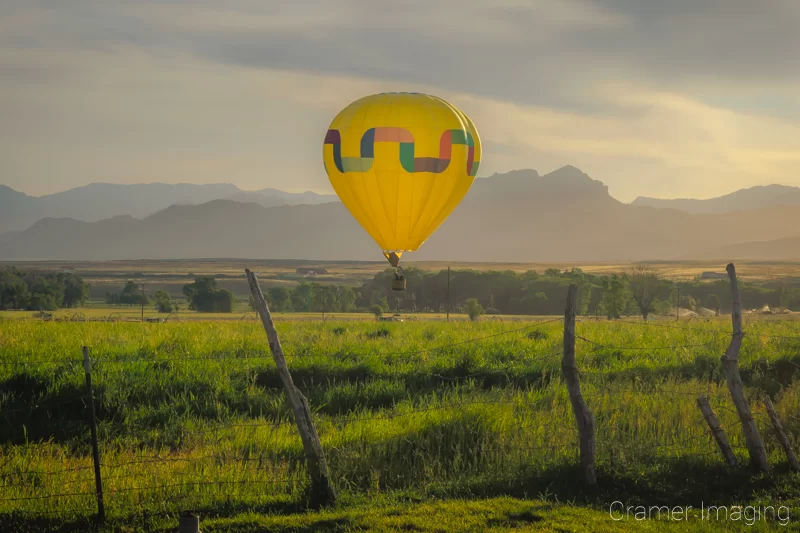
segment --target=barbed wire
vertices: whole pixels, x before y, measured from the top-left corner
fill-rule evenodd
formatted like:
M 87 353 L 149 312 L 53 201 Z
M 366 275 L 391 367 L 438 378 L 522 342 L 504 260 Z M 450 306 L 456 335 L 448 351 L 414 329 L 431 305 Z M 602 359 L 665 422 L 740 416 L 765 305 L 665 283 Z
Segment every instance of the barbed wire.
M 266 485 L 276 485 L 282 483 L 289 483 L 295 481 L 291 479 L 285 479 L 273 480 L 248 480 L 226 481 L 201 481 L 136 487 L 104 489 L 104 495 L 131 492 L 141 492 L 162 490 L 181 487 L 192 486 L 247 485 L 253 484 Z M 82 492 L 62 493 L 32 496 L 5 498 L 0 498 L 0 502 L 28 501 L 89 496 L 96 497 L 96 491 L 84 491 Z
M 576 335 L 576 339 L 583 341 L 598 347 L 620 351 L 656 351 L 673 350 L 685 348 L 707 347 L 716 343 L 712 341 L 698 344 L 690 344 L 667 346 L 648 347 L 628 346 L 610 345 L 597 342 L 579 335 Z
M 66 473 L 89 470 L 94 469 L 93 465 L 85 465 L 87 466 L 73 467 L 47 471 L 33 470 L 29 470 L 14 472 L 0 473 L 0 479 L 4 479 L 16 477 L 25 477 L 33 475 L 37 475 L 54 476 Z
M 696 331 L 704 333 L 712 333 L 719 335 L 722 333 L 710 328 L 702 328 L 685 325 L 678 325 L 666 324 L 655 322 L 642 322 L 620 319 L 607 321 L 608 324 L 628 324 L 646 327 L 655 327 L 673 329 L 677 329 L 687 331 Z
M 207 360 L 243 360 L 272 359 L 272 353 L 266 353 L 256 356 L 231 356 L 227 354 L 204 356 L 191 356 L 175 358 L 146 358 L 140 356 L 114 359 L 99 357 L 92 357 L 91 361 L 93 365 L 97 363 L 111 364 L 124 363 L 146 363 L 183 362 Z M 417 355 L 447 349 L 524 331 L 544 325 L 562 321 L 562 318 L 529 323 L 522 327 L 512 329 L 489 335 L 471 338 L 466 340 L 426 349 L 413 351 L 392 353 L 393 356 L 404 356 Z M 23 361 L 0 361 L 0 365 L 12 365 L 71 364 L 82 365 L 83 359 L 47 359 L 43 360 Z M 367 352 L 348 355 L 359 357 L 389 355 L 380 353 Z M 323 358 L 338 355 L 339 351 L 328 354 L 320 354 L 319 357 Z
M 116 472 L 103 478 L 107 481 L 148 477 L 154 474 L 148 471 L 125 471 L 146 465 L 215 461 L 222 465 L 243 464 L 273 465 L 280 470 L 303 461 L 304 455 L 299 450 L 296 455 L 266 454 L 252 455 L 210 454 L 181 457 L 157 454 L 140 456 L 130 460 L 113 463 L 100 462 L 103 472 Z M 504 405 L 535 408 L 542 404 L 542 398 L 528 398 L 517 394 L 511 397 L 488 397 L 475 400 L 441 399 L 439 404 L 408 406 L 393 403 L 394 412 L 319 417 L 316 424 L 322 429 L 366 421 L 390 420 L 437 411 L 452 411 L 462 414 L 470 407 Z M 679 450 L 685 457 L 703 457 L 720 454 L 719 450 L 704 452 L 693 451 L 697 443 L 702 441 L 713 442 L 711 430 L 691 431 L 697 425 L 706 425 L 702 417 L 685 426 L 686 434 L 661 435 L 665 442 L 640 442 L 640 435 L 626 423 L 618 422 L 601 426 L 603 434 L 610 435 L 615 447 L 625 453 L 637 453 L 654 449 L 664 451 Z M 507 431 L 516 438 L 528 435 L 530 429 L 537 429 L 534 439 L 543 440 L 541 444 L 522 445 L 514 441 L 485 444 L 491 446 L 506 446 L 520 452 L 550 452 L 556 450 L 563 455 L 577 455 L 578 447 L 568 445 L 578 433 L 577 427 L 556 418 L 508 426 Z M 342 443 L 325 445 L 325 452 L 333 460 L 345 459 L 379 451 L 393 453 L 392 447 L 397 443 L 414 443 L 406 433 L 383 440 L 347 440 Z M 275 478 L 263 480 L 202 480 L 131 487 L 106 488 L 105 494 L 163 491 L 182 487 L 294 483 L 303 483 L 302 476 L 291 478 Z M 712 341 L 669 346 L 644 347 L 629 345 L 608 345 L 579 336 L 575 338 L 600 348 L 622 351 L 661 351 L 713 346 L 730 335 L 708 329 L 662 324 L 622 321 L 618 323 L 699 331 L 716 336 Z M 209 360 L 229 361 L 263 360 L 272 358 L 270 353 L 248 356 L 233 356 L 228 352 L 208 356 L 169 358 L 153 358 L 141 357 L 92 359 L 93 364 L 158 363 Z M 527 324 L 522 327 L 431 348 L 389 354 L 373 353 L 347 354 L 358 358 L 373 355 L 411 356 L 444 350 L 537 328 L 544 325 L 563 321 L 559 318 Z M 727 413 L 739 414 L 721 401 L 727 399 L 724 390 L 688 390 L 668 389 L 643 383 L 643 387 L 629 392 L 695 398 L 701 394 L 714 401 L 716 410 Z M 293 427 L 293 422 L 262 419 L 255 423 L 236 422 L 214 427 L 181 428 L 181 434 L 196 436 L 241 429 L 268 430 Z M 95 496 L 95 491 L 62 491 L 66 486 L 92 483 L 91 479 L 77 479 L 59 483 L 62 493 L 0 498 L 0 502 L 32 501 Z M 34 470 L 0 473 L 0 479 L 12 479 L 28 475 L 53 476 L 93 469 L 92 464 L 49 471 Z M 68 364 L 81 368 L 81 360 L 0 361 L 0 365 Z M 453 377 L 426 370 L 426 375 L 439 379 L 455 381 L 484 376 L 494 369 L 487 369 Z M 58 400 L 49 399 L 35 404 L 0 411 L 0 415 L 44 408 Z M 562 352 L 558 349 L 523 360 L 524 364 L 531 365 L 550 360 Z M 604 397 L 621 391 L 606 388 L 582 394 L 587 398 Z M 170 470 L 168 474 L 186 478 L 201 477 L 208 473 Z M 597 412 L 599 419 L 624 410 L 624 405 L 615 410 L 603 409 Z M 457 417 L 452 420 L 464 420 L 464 431 L 481 434 L 482 429 L 470 427 L 470 421 Z M 408 372 L 384 373 L 375 371 L 375 376 L 410 376 Z M 768 422 L 763 412 L 754 409 L 753 417 L 763 423 Z M 731 447 L 737 451 L 748 450 L 735 438 Z M 609 372 L 580 372 L 580 375 L 608 376 Z M 549 412 L 537 408 L 545 417 L 559 412 L 552 408 Z M 565 390 L 553 394 L 553 402 L 565 395 Z M 543 368 L 543 372 L 557 373 L 561 368 Z M 252 469 L 242 468 L 240 473 L 253 473 Z M 799 339 L 780 335 L 767 337 Z M 800 420 L 796 415 L 786 415 L 793 420 Z M 32 488 L 14 486 L 21 491 Z M 549 444 L 558 439 L 566 442 Z

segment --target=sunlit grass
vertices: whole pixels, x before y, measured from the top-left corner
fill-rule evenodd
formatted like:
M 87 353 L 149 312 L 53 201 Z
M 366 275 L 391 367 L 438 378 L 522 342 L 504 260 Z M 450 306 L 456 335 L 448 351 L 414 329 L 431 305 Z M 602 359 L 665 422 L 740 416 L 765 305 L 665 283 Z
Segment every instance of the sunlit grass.
M 106 502 L 109 517 L 172 513 L 187 508 L 232 515 L 250 508 L 279 513 L 302 507 L 308 482 L 301 447 L 260 322 L 151 323 L 2 321 L 0 325 L 0 475 L 0 516 L 41 517 L 56 512 L 58 521 L 89 515 L 95 511 L 81 347 L 91 347 Z M 278 321 L 278 330 L 296 386 L 308 397 L 336 485 L 345 496 L 412 494 L 425 498 L 482 497 L 556 490 L 563 499 L 586 498 L 577 480 L 577 436 L 566 389 L 560 378 L 562 322 L 550 322 L 406 323 Z M 727 471 L 695 403 L 698 393 L 708 396 L 743 464 L 747 456 L 718 363 L 730 337 L 730 323 L 721 319 L 679 324 L 663 321 L 647 327 L 634 322 L 580 321 L 577 355 L 586 400 L 596 419 L 598 471 L 610 494 L 694 499 L 708 476 L 724 481 Z M 800 441 L 800 332 L 794 322 L 750 322 L 739 366 L 773 465 L 784 461 L 757 398 L 769 392 L 795 445 Z M 698 477 L 693 485 L 674 480 L 681 475 Z M 786 474 L 781 487 L 800 481 Z M 79 494 L 52 500 L 41 496 Z

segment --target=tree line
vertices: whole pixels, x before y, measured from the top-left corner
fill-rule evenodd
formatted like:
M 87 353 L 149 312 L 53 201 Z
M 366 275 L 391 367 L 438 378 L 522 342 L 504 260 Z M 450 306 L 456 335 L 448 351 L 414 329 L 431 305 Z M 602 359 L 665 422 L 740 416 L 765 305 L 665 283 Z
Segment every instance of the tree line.
M 356 302 L 358 297 L 357 290 L 350 286 L 302 282 L 293 288 L 283 287 L 269 287 L 264 292 L 265 298 L 272 311 L 279 312 L 295 311 L 300 312 L 315 312 L 326 313 L 363 311 L 367 309 L 357 309 Z M 250 306 L 255 309 L 255 305 L 251 295 L 250 300 Z M 387 301 L 385 311 L 389 310 Z
M 90 286 L 81 278 L 75 274 L 66 272 L 54 273 L 47 273 L 32 271 L 21 271 L 13 267 L 0 270 L 0 309 L 49 311 L 61 308 L 68 308 L 79 307 L 88 299 Z
M 554 315 L 563 313 L 568 286 L 573 283 L 578 286 L 578 314 L 618 318 L 625 315 L 639 315 L 664 314 L 677 305 L 693 311 L 703 308 L 726 311 L 732 306 L 728 279 L 721 279 L 710 282 L 665 280 L 647 264 L 635 264 L 622 274 L 594 275 L 577 268 L 562 271 L 554 268 L 539 272 L 452 270 L 449 276 L 449 304 L 451 312 L 466 312 L 477 307 L 468 300 L 474 299 L 488 314 Z M 386 310 L 412 312 L 444 312 L 448 305 L 448 271 L 430 272 L 411 267 L 405 270 L 408 290 L 396 293 L 389 288 L 394 270 L 388 269 L 378 274 L 358 290 L 357 307 L 366 308 L 378 304 Z M 744 308 L 759 308 L 766 305 L 800 311 L 800 280 L 757 284 L 739 280 Z
M 448 270 L 433 272 L 410 267 L 405 270 L 408 290 L 400 292 L 390 290 L 393 269 L 387 269 L 358 287 L 304 281 L 293 287 L 270 287 L 263 291 L 271 309 L 277 312 L 370 312 L 379 315 L 390 312 L 444 312 L 463 313 L 476 317 L 485 312 L 490 314 L 553 315 L 562 314 L 568 286 L 573 283 L 578 286 L 578 314 L 617 318 L 627 315 L 665 314 L 676 305 L 691 310 L 702 308 L 727 312 L 731 306 L 729 284 L 725 278 L 709 282 L 665 280 L 647 265 L 638 264 L 621 274 L 594 275 L 577 268 L 567 270 L 549 269 L 542 272 L 451 270 L 448 299 Z M 0 271 L 0 309 L 54 310 L 60 307 L 82 306 L 88 299 L 90 286 L 77 274 L 22 271 L 12 267 Z M 766 305 L 800 311 L 800 280 L 783 280 L 758 284 L 739 281 L 744 308 L 759 308 Z M 204 312 L 232 312 L 237 298 L 231 291 L 219 288 L 215 277 L 203 276 L 184 286 L 182 290 L 189 309 Z M 123 305 L 152 305 L 160 312 L 169 313 L 179 310 L 179 305 L 166 291 L 160 290 L 148 296 L 137 283 L 128 280 L 119 293 L 105 293 L 105 303 Z
M 215 278 L 210 276 L 196 277 L 194 282 L 183 285 L 182 292 L 190 309 L 202 312 L 212 312 L 231 313 L 236 299 L 233 293 L 225 289 L 220 289 Z M 152 303 L 156 310 L 162 313 L 168 313 L 177 312 L 180 308 L 179 304 L 172 299 L 168 292 L 159 289 L 152 294 L 152 302 L 141 285 L 129 280 L 119 293 L 106 292 L 105 297 L 106 304 L 119 305 L 148 305 Z

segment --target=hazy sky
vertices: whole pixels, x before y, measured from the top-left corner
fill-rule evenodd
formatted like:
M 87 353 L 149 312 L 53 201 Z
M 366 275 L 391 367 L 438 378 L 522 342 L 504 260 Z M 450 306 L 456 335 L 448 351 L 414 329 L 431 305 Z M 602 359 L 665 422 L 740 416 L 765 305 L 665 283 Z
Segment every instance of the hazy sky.
M 474 119 L 485 145 L 480 175 L 535 167 L 541 174 L 570 163 L 609 185 L 611 195 L 627 202 L 638 195 L 708 197 L 759 184 L 800 185 L 800 8 L 798 0 L 280 0 L 174 0 L 170 1 L 60 0 L 0 0 L 0 183 L 31 194 L 44 194 L 94 182 L 232 182 L 246 189 L 331 190 L 321 162 L 321 143 L 330 121 L 341 108 L 360 96 L 381 91 L 422 91 L 448 98 Z

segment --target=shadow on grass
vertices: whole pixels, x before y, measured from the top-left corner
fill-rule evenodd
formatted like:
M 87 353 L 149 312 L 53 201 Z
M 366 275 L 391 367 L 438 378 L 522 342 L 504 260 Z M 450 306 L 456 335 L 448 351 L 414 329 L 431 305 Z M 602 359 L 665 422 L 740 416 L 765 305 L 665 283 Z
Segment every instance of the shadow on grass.
M 448 366 L 388 374 L 366 362 L 341 365 L 314 364 L 292 369 L 294 381 L 308 398 L 313 408 L 326 415 L 337 416 L 363 409 L 378 410 L 392 407 L 401 401 L 458 387 L 467 383 L 477 391 L 499 388 L 533 389 L 546 387 L 560 372 L 545 368 L 516 368 L 512 371 L 482 366 L 479 361 L 465 357 Z M 95 393 L 98 419 L 110 436 L 123 435 L 130 428 L 118 421 L 126 420 L 125 413 L 135 412 L 138 424 L 144 428 L 161 428 L 184 418 L 219 419 L 221 404 L 227 416 L 278 417 L 287 410 L 278 399 L 282 398 L 281 383 L 275 370 L 266 368 L 255 374 L 254 385 L 272 391 L 267 394 L 247 395 L 246 376 L 233 373 L 231 388 L 219 391 L 203 381 L 191 384 L 192 395 L 187 394 L 185 383 L 168 390 L 161 387 L 146 388 L 137 394 L 122 398 L 108 393 L 101 378 L 95 382 Z M 64 379 L 80 369 L 77 365 L 65 365 L 47 373 L 18 373 L 0 382 L 0 389 L 4 396 L 0 426 L 0 443 L 21 444 L 46 440 L 57 442 L 73 441 L 78 447 L 88 443 L 87 409 L 82 379 Z M 724 381 L 717 357 L 705 355 L 683 364 L 658 368 L 636 367 L 599 374 L 604 383 L 636 383 L 640 387 L 660 383 L 668 377 L 713 382 Z M 800 355 L 770 361 L 760 360 L 742 366 L 740 372 L 745 385 L 774 395 L 800 378 Z M 587 382 L 592 382 L 596 377 L 586 376 Z
M 348 501 L 377 505 L 405 503 L 411 504 L 441 500 L 475 500 L 487 498 L 508 497 L 564 503 L 595 510 L 607 508 L 613 501 L 622 501 L 627 505 L 692 506 L 698 509 L 701 505 L 742 504 L 766 498 L 776 501 L 797 500 L 800 475 L 781 468 L 768 475 L 758 475 L 745 466 L 733 469 L 684 460 L 677 460 L 663 464 L 659 472 L 621 472 L 602 467 L 598 468 L 598 488 L 587 488 L 583 482 L 579 468 L 572 465 L 558 465 L 542 470 L 521 471 L 516 477 L 491 479 L 475 477 L 397 491 L 386 490 L 376 501 L 365 491 L 347 492 L 340 511 L 348 508 Z M 274 530 L 258 519 L 265 515 L 280 516 L 303 515 L 309 518 L 295 522 L 290 528 L 293 532 L 330 532 L 358 530 L 359 524 L 354 518 L 345 516 L 313 515 L 306 502 L 295 500 L 260 505 L 226 502 L 215 505 L 187 509 L 199 514 L 203 519 L 224 519 L 237 517 L 237 531 L 250 531 L 248 523 L 252 515 L 252 531 L 266 532 Z M 17 514 L 0 514 L 0 532 L 72 533 L 88 531 L 117 532 L 151 531 L 174 532 L 178 514 L 135 514 L 111 520 L 101 529 L 97 529 L 90 518 L 73 521 L 30 517 Z M 537 512 L 518 512 L 486 522 L 488 526 L 519 528 L 544 520 Z M 275 525 L 274 531 L 285 531 L 287 527 Z
M 622 501 L 630 504 L 678 506 L 719 504 L 725 502 L 744 503 L 767 497 L 778 500 L 797 499 L 800 494 L 800 475 L 783 466 L 776 466 L 771 474 L 758 474 L 746 465 L 735 468 L 718 465 L 703 464 L 693 460 L 677 460 L 663 463 L 658 471 L 613 471 L 602 466 L 597 469 L 597 488 L 585 486 L 580 468 L 573 465 L 555 466 L 542 471 L 521 472 L 515 479 L 477 480 L 452 491 L 445 489 L 432 491 L 433 495 L 441 497 L 488 497 L 507 496 L 521 498 L 534 498 L 592 506 L 606 507 L 614 501 Z
M 30 516 L 13 513 L 0 514 L 0 531 L 6 532 L 23 533 L 77 533 L 97 531 L 98 528 L 94 517 L 89 517 L 72 520 L 68 520 L 53 518 L 34 518 Z
M 130 533 L 142 531 L 161 531 L 175 533 L 180 514 L 152 513 L 132 514 L 126 517 L 115 517 L 107 519 L 103 526 L 98 524 L 95 516 L 72 520 L 38 517 L 16 513 L 0 514 L 0 533 L 55 533 L 114 532 Z M 180 511 L 190 511 L 204 518 L 231 517 L 244 514 L 269 515 L 289 515 L 307 512 L 310 509 L 299 502 L 276 502 L 260 505 L 231 502 L 222 502 L 218 505 L 184 509 Z M 165 523 L 175 524 L 166 528 Z M 335 528 L 321 531 L 336 531 Z

